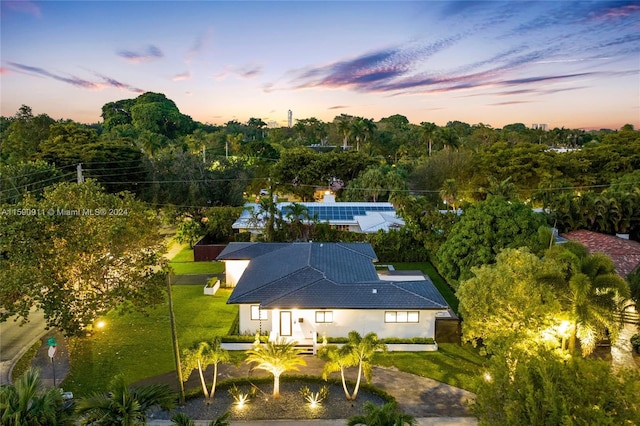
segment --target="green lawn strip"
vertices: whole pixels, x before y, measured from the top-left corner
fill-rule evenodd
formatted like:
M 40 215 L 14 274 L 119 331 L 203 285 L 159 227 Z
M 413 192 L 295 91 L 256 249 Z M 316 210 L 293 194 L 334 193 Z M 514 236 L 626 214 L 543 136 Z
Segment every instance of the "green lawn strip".
M 428 262 L 406 262 L 404 263 L 393 263 L 394 268 L 398 270 L 419 270 L 430 277 L 435 286 L 456 314 L 458 314 L 458 308 L 459 302 L 453 290 L 439 274 L 433 266 Z
M 182 250 L 171 259 L 171 262 L 179 262 L 177 263 L 186 262 L 194 262 L 194 249 L 187 246 L 185 246 Z
M 220 273 L 224 272 L 224 264 L 221 262 L 207 261 L 209 262 L 185 262 L 183 263 L 171 262 L 170 265 L 176 275 L 203 274 L 211 274 Z
M 478 351 L 470 345 L 440 344 L 437 352 L 396 352 L 376 353 L 373 360 L 374 364 L 389 367 L 393 366 L 405 372 L 429 378 L 470 391 L 475 393 L 475 385 L 477 378 L 483 374 L 487 359 L 479 355 Z
M 122 373 L 130 383 L 146 378 L 165 373 L 174 369 L 168 308 L 167 303 L 149 310 L 146 315 L 136 311 L 122 316 L 112 311 L 105 319 L 107 326 L 87 338 L 70 338 L 71 370 L 63 384 L 64 388 L 80 396 L 106 388 L 113 377 Z M 233 320 L 237 314 L 237 306 L 225 304 L 231 291 L 221 288 L 216 296 L 203 296 L 200 286 L 174 286 L 172 290 L 180 348 L 186 348 L 199 341 L 219 336 L 226 335 Z
M 11 379 L 13 383 L 28 370 L 31 365 L 32 360 L 33 360 L 42 344 L 42 340 L 38 340 L 25 352 L 19 360 L 14 366 L 12 372 L 12 377 Z
M 170 264 L 175 274 L 179 275 L 196 274 L 212 274 L 224 272 L 224 264 L 221 262 L 210 261 L 202 262 L 194 262 L 194 250 L 187 246 L 180 251 L 171 261 Z

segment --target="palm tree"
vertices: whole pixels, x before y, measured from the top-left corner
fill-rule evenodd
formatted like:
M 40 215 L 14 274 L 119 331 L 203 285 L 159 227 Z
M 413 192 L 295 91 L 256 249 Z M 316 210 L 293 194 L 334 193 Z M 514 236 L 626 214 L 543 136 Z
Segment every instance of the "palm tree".
M 296 231 L 298 239 L 301 241 L 306 241 L 304 229 L 305 227 L 305 222 L 309 223 L 310 217 L 309 212 L 309 208 L 302 204 L 293 202 L 287 206 L 285 216 L 289 219 L 293 226 Z
M 271 341 L 264 345 L 257 345 L 252 349 L 245 352 L 248 354 L 246 362 L 251 363 L 258 363 L 254 368 L 264 370 L 270 373 L 274 376 L 273 398 L 280 398 L 280 376 L 285 372 L 291 370 L 298 370 L 297 365 L 306 365 L 306 362 L 299 356 L 301 351 L 295 348 L 297 342 L 293 341 L 288 342 L 282 338 L 275 341 Z
M 217 379 L 218 364 L 228 362 L 230 359 L 228 352 L 222 348 L 220 337 L 215 337 L 212 342 L 201 342 L 196 344 L 193 348 L 183 351 L 183 361 L 182 365 L 183 371 L 183 380 L 186 381 L 193 370 L 197 368 L 199 373 L 203 394 L 209 404 L 214 396 L 216 387 Z M 210 392 L 207 388 L 204 376 L 204 370 L 213 363 L 213 378 Z
M 394 426 L 415 425 L 417 424 L 413 416 L 400 412 L 396 403 L 392 402 L 387 403 L 381 406 L 376 405 L 370 401 L 367 401 L 364 406 L 365 414 L 353 416 L 348 419 L 347 425 L 350 426 L 362 425 L 371 426 Z
M 352 356 L 358 366 L 357 381 L 351 399 L 355 400 L 359 390 L 362 374 L 367 382 L 371 382 L 372 372 L 372 367 L 371 360 L 376 351 L 387 349 L 386 345 L 378 339 L 376 333 L 370 332 L 363 337 L 356 331 L 351 331 L 348 336 L 348 342 L 346 346 L 348 346 Z
M 627 282 L 616 273 L 613 263 L 609 257 L 601 253 L 589 254 L 586 248 L 579 243 L 569 242 L 562 245 L 554 246 L 547 251 L 547 258 L 557 261 L 560 267 L 557 272 L 544 275 L 542 279 L 554 285 L 564 309 L 570 318 L 571 325 L 569 339 L 569 349 L 571 353 L 575 351 L 576 341 L 580 339 L 583 355 L 587 355 L 593 351 L 599 337 L 608 329 L 613 341 L 618 338 L 621 325 L 615 316 L 621 311 L 622 305 L 630 296 L 630 291 Z
M 17 426 L 27 425 L 31 426 L 58 425 L 73 425 L 72 412 L 72 405 L 66 406 L 58 389 L 52 388 L 42 392 L 42 383 L 38 369 L 29 369 L 12 385 L 6 385 L 0 386 L 0 425 Z
M 423 137 L 426 141 L 428 145 L 428 155 L 431 156 L 432 151 L 433 139 L 435 135 L 438 128 L 436 124 L 431 122 L 421 122 L 420 124 L 421 128 L 421 132 Z
M 166 385 L 151 385 L 140 387 L 128 387 L 123 376 L 117 376 L 110 385 L 110 391 L 103 393 L 95 393 L 78 401 L 76 411 L 82 417 L 82 424 L 87 425 L 105 426 L 120 425 L 125 426 L 144 425 L 146 421 L 147 411 L 153 407 L 157 406 L 163 409 L 168 410 L 174 407 L 176 402 L 176 394 Z
M 440 190 L 440 196 L 447 205 L 448 206 L 450 205 L 455 212 L 456 208 L 456 203 L 458 196 L 458 188 L 455 179 L 447 179 L 443 182 L 443 186 Z
M 350 347 L 344 344 L 340 349 L 335 345 L 328 345 L 319 350 L 318 355 L 320 358 L 326 361 L 322 372 L 324 381 L 325 379 L 326 381 L 330 373 L 340 371 L 343 389 L 347 400 L 351 400 L 353 399 L 347 387 L 345 377 L 345 369 L 357 365 L 357 364 Z
M 337 128 L 343 135 L 343 150 L 346 150 L 348 148 L 347 144 L 349 135 L 351 128 L 351 124 L 353 117 L 349 115 L 345 114 L 341 114 L 340 116 L 335 118 Z

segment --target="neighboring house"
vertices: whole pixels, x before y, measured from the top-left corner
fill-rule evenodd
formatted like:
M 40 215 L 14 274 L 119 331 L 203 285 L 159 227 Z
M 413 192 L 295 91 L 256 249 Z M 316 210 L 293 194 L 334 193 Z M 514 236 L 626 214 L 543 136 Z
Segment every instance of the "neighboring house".
M 304 202 L 296 203 L 307 207 L 310 219 L 327 223 L 333 227 L 351 232 L 364 233 L 374 233 L 380 230 L 388 231 L 389 229 L 402 227 L 405 223 L 396 213 L 394 206 L 390 203 L 384 202 L 336 202 L 332 195 L 325 195 L 324 202 Z M 242 232 L 253 232 L 258 233 L 262 232 L 266 222 L 264 213 L 260 211 L 259 203 L 247 203 L 241 216 L 233 223 L 232 228 Z M 281 202 L 276 204 L 277 210 L 284 220 L 287 220 L 288 207 L 292 202 Z
M 621 237 L 598 233 L 586 230 L 576 230 L 563 235 L 567 240 L 574 241 L 581 243 L 588 249 L 590 253 L 603 253 L 609 256 L 612 260 L 614 264 L 616 272 L 621 276 L 626 279 L 628 275 L 636 270 L 640 265 L 640 243 Z
M 410 338 L 415 337 L 436 338 L 436 318 L 448 319 L 455 318 L 447 303 L 428 277 L 419 272 L 389 271 L 379 274 L 374 265 L 377 257 L 369 243 L 330 243 L 306 242 L 302 243 L 230 243 L 217 259 L 226 262 L 226 284 L 235 287 L 227 303 L 239 305 L 239 326 L 241 333 L 268 332 L 271 339 L 284 337 L 301 342 L 308 341 L 315 342 L 318 336 L 346 337 L 352 329 L 362 334 L 374 332 L 381 338 Z

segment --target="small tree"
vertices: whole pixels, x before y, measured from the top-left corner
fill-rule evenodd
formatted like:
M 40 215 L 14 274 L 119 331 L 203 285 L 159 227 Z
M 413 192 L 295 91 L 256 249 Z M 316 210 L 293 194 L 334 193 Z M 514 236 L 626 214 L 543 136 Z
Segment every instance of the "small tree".
M 259 345 L 250 350 L 246 351 L 248 355 L 246 362 L 251 363 L 258 363 L 254 368 L 264 370 L 272 374 L 274 378 L 273 398 L 280 398 L 280 376 L 285 372 L 291 370 L 298 370 L 297 365 L 306 365 L 306 362 L 299 355 L 301 351 L 295 348 L 297 342 L 293 341 L 289 342 L 282 338 L 274 342 L 272 340 L 265 345 Z
M 201 224 L 189 217 L 186 217 L 178 224 L 175 238 L 178 242 L 183 243 L 188 243 L 190 248 L 192 248 L 202 235 L 202 228 Z
M 320 358 L 326 361 L 323 370 L 323 378 L 326 380 L 329 374 L 333 372 L 340 371 L 343 389 L 347 400 L 352 400 L 351 395 L 346 384 L 345 375 L 344 373 L 346 368 L 357 365 L 357 364 L 349 347 L 345 345 L 339 348 L 335 345 L 328 345 L 319 350 L 318 355 Z
M 140 425 L 145 424 L 148 410 L 155 406 L 168 410 L 175 406 L 176 394 L 166 385 L 151 385 L 140 387 L 128 387 L 123 376 L 117 376 L 111 384 L 109 390 L 103 393 L 94 393 L 78 401 L 76 412 L 82 417 L 82 425 L 108 426 L 117 425 Z
M 0 424 L 5 425 L 71 425 L 75 424 L 72 418 L 72 407 L 66 407 L 58 389 L 53 388 L 43 391 L 39 371 L 34 369 L 28 369 L 14 384 L 0 386 Z
M 228 352 L 222 348 L 220 337 L 215 337 L 212 342 L 202 342 L 195 344 L 191 349 L 183 350 L 183 360 L 182 364 L 183 374 L 183 380 L 186 381 L 189 377 L 192 371 L 197 368 L 199 373 L 203 394 L 208 405 L 214 397 L 217 381 L 218 364 L 228 362 L 230 358 Z M 208 366 L 214 364 L 212 383 L 210 391 L 208 390 L 204 376 L 204 371 Z

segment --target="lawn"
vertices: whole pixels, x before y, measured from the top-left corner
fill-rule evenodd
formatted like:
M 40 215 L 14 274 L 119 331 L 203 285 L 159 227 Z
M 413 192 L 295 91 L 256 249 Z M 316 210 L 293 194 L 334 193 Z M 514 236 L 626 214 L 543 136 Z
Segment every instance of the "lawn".
M 208 262 L 194 262 L 194 254 L 193 248 L 185 247 L 171 260 L 170 265 L 173 269 L 174 273 L 178 275 L 193 274 L 212 274 L 224 272 L 224 264 L 221 262 L 212 261 Z
M 455 295 L 454 291 L 438 273 L 432 265 L 428 262 L 408 262 L 404 263 L 392 263 L 396 270 L 419 270 L 431 278 L 432 281 L 438 290 L 456 314 L 458 314 L 458 308 L 459 302 Z
M 393 366 L 402 371 L 429 378 L 474 392 L 476 379 L 483 374 L 488 358 L 480 356 L 478 350 L 467 344 L 462 346 L 455 344 L 438 344 L 438 352 L 395 352 L 377 353 L 374 357 L 374 364 L 389 367 Z
M 123 374 L 129 383 L 174 370 L 174 365 L 168 309 L 167 303 L 147 311 L 148 316 L 137 311 L 122 316 L 112 311 L 105 319 L 107 326 L 103 329 L 95 332 L 88 338 L 72 338 L 69 342 L 72 359 L 71 371 L 62 385 L 64 389 L 81 396 L 95 390 L 105 389 L 111 379 L 118 374 Z M 231 290 L 220 289 L 215 296 L 203 296 L 201 286 L 174 286 L 172 290 L 179 344 L 181 348 L 186 348 L 199 341 L 228 334 L 229 329 L 237 314 L 238 306 L 225 304 Z

